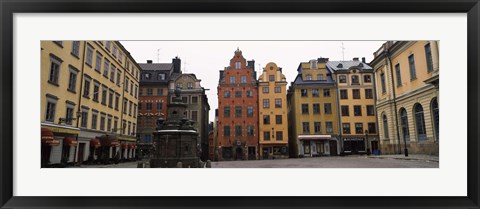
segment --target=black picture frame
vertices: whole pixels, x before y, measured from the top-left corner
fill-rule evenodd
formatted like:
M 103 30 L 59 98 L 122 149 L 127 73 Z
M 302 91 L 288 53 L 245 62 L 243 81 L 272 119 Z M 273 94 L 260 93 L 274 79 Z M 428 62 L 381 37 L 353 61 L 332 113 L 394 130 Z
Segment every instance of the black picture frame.
M 470 208 L 479 208 L 479 137 L 479 98 L 480 91 L 479 58 L 479 20 L 480 6 L 478 0 L 416 0 L 410 1 L 388 0 L 340 0 L 336 1 L 326 0 L 259 0 L 255 1 L 237 0 L 143 0 L 139 1 L 131 0 L 111 0 L 89 1 L 75 0 L 71 1 L 63 0 L 0 0 L 1 18 L 2 24 L 1 28 L 0 57 L 1 69 L 0 80 L 0 109 L 1 122 L 0 131 L 1 135 L 0 152 L 0 202 L 1 208 L 189 208 Z M 13 196 L 13 121 L 18 119 L 13 118 L 13 62 L 13 14 L 18 13 L 61 13 L 200 13 L 205 12 L 220 13 L 257 13 L 261 12 L 274 13 L 387 13 L 468 13 L 468 128 L 468 195 L 464 197 L 280 197 L 29 197 Z

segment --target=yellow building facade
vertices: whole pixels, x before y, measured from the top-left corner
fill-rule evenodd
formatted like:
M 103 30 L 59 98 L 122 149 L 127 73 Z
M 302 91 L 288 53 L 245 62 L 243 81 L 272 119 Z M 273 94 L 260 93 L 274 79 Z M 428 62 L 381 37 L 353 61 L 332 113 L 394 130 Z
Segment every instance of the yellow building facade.
M 350 61 L 331 61 L 327 63 L 327 68 L 332 71 L 337 85 L 339 118 L 339 122 L 341 139 L 341 149 L 343 154 L 359 154 L 375 152 L 379 149 L 379 143 L 377 127 L 377 122 L 375 106 L 375 90 L 373 69 L 365 63 L 364 58 L 361 62 L 357 57 Z
M 287 82 L 282 70 L 274 63 L 270 62 L 263 68 L 263 72 L 258 79 L 259 115 L 259 142 L 260 158 L 263 159 L 288 158 L 288 121 L 287 112 L 286 89 Z
M 326 65 L 328 58 L 321 58 L 300 63 L 297 76 L 290 87 L 287 94 L 288 110 L 289 131 L 290 135 L 289 139 L 290 153 L 290 157 L 300 157 L 330 155 L 336 155 L 340 152 L 337 145 L 339 138 L 339 134 L 336 84 L 332 77 L 331 73 L 327 70 Z
M 121 43 L 116 41 L 41 41 L 41 115 L 42 137 L 42 166 L 64 165 L 73 163 L 92 162 L 96 160 L 110 160 L 116 157 L 120 159 L 132 159 L 135 155 L 135 146 L 136 140 L 135 133 L 138 98 L 138 86 L 139 69 L 138 65 Z M 50 143 L 43 139 L 46 134 L 45 140 L 52 137 L 59 142 Z M 98 139 L 105 136 L 110 139 L 107 143 Z
M 377 106 L 377 113 L 379 124 L 380 145 L 381 149 L 384 154 L 393 153 L 410 153 L 439 155 L 439 41 L 388 41 L 381 46 L 374 54 L 374 60 L 370 63 L 374 69 L 376 78 Z

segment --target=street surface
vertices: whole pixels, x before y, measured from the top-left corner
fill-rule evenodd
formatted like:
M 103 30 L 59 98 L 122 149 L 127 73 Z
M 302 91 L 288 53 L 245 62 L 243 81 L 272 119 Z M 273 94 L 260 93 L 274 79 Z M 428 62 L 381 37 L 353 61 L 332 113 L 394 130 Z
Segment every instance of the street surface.
M 302 158 L 267 160 L 235 161 L 212 162 L 212 168 L 439 168 L 439 158 L 434 156 L 420 155 L 413 155 L 406 157 L 399 155 L 382 155 L 380 156 L 342 156 L 324 157 Z M 125 163 L 104 165 L 83 165 L 71 168 L 137 168 L 137 162 L 129 162 Z

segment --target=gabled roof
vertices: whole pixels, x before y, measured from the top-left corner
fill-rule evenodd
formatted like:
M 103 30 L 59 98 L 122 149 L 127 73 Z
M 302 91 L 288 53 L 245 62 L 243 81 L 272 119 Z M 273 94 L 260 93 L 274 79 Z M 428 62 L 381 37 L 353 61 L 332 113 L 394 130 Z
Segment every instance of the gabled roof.
M 173 70 L 173 64 L 171 63 L 139 63 L 139 67 L 140 66 L 142 70 L 153 70 L 168 71 Z
M 368 65 L 367 64 L 360 61 L 330 61 L 326 63 L 326 65 L 328 69 L 333 71 L 344 70 L 348 70 L 351 68 L 356 68 L 362 70 L 372 70 L 373 68 Z

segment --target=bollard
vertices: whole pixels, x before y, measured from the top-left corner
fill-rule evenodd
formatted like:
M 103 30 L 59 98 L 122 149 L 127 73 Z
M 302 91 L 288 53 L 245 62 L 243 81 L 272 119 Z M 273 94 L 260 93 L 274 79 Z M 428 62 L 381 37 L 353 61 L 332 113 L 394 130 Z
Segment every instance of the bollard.
M 175 167 L 179 168 L 182 168 L 183 166 L 182 162 L 177 162 L 177 166 Z
M 209 160 L 207 160 L 206 164 L 206 168 L 211 168 L 212 164 L 211 166 L 211 161 Z
M 138 162 L 137 164 L 137 168 L 144 168 L 144 163 L 142 162 Z

